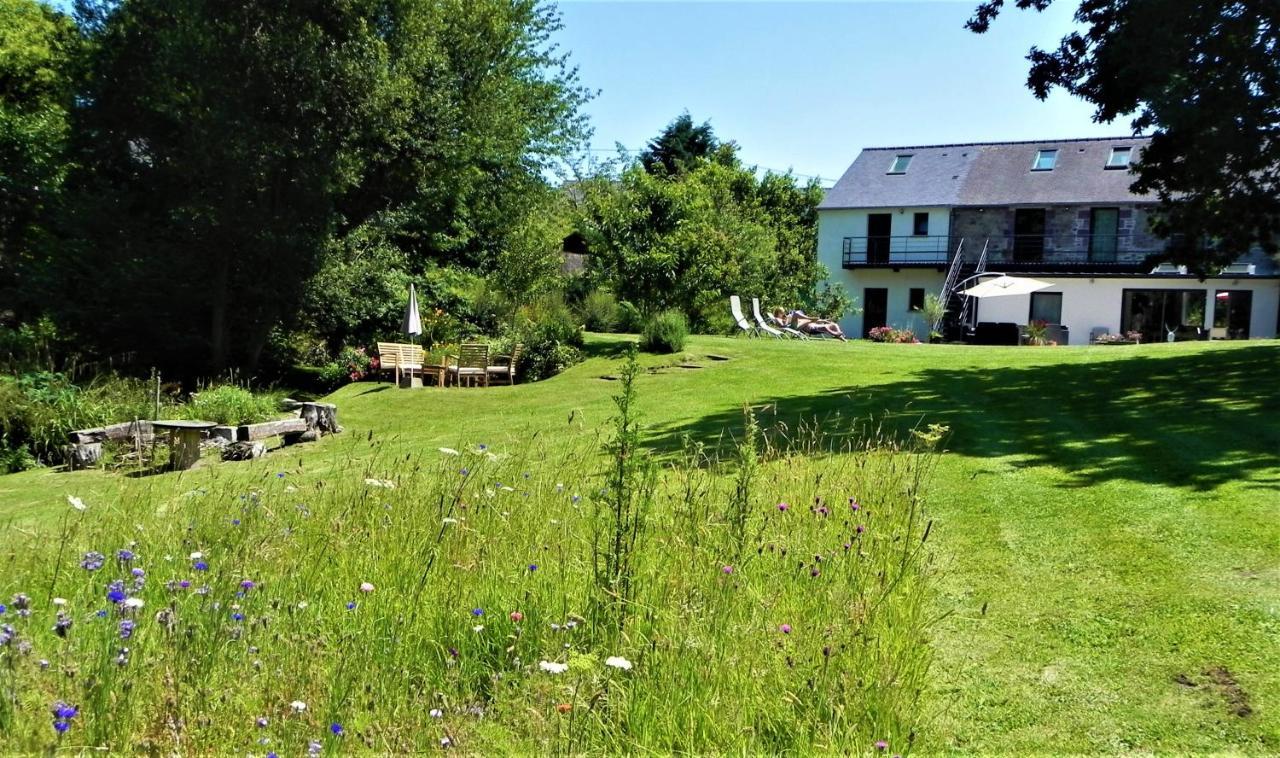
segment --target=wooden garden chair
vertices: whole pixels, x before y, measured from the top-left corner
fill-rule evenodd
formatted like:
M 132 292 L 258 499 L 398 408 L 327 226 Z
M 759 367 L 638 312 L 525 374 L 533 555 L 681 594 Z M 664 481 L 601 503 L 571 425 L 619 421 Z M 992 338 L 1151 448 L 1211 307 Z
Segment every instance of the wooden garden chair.
M 453 377 L 455 386 L 461 386 L 465 383 L 471 386 L 476 386 L 477 382 L 485 386 L 489 386 L 489 348 L 487 344 L 473 343 L 465 343 L 460 346 L 458 355 L 448 357 L 454 359 L 454 363 L 449 366 L 449 372 Z
M 495 364 L 487 367 L 490 383 L 512 385 L 516 382 L 516 374 L 523 347 L 517 343 L 513 348 L 509 356 L 498 355 L 495 359 Z

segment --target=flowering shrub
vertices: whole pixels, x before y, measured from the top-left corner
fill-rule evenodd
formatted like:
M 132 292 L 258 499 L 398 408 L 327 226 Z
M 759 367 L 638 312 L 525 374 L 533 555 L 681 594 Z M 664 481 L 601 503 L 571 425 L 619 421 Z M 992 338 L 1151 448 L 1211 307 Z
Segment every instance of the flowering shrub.
M 868 334 L 868 339 L 876 342 L 891 343 L 919 343 L 911 329 L 898 329 L 886 326 L 872 328 Z

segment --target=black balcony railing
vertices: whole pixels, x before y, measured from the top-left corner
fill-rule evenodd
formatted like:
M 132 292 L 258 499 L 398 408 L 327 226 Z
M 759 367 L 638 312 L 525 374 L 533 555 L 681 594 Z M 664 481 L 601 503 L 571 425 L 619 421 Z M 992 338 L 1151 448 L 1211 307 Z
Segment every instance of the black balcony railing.
M 885 266 L 897 267 L 904 266 L 938 266 L 947 264 L 953 251 L 952 238 L 946 235 L 880 236 L 843 237 L 842 263 L 845 268 Z
M 1027 234 L 992 237 L 987 240 L 988 262 L 989 267 L 1008 270 L 1075 271 L 1095 270 L 1100 271 L 1143 271 L 1152 268 L 1152 256 L 1156 256 L 1164 250 L 1164 242 L 1148 235 L 1083 233 L 1079 234 Z

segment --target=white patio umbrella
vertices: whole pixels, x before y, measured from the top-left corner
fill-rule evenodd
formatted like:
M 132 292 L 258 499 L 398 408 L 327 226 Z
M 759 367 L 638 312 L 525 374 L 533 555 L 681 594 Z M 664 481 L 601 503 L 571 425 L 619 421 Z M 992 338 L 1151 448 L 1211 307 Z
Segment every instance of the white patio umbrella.
M 980 283 L 962 291 L 963 295 L 978 298 L 1021 295 L 1025 295 L 1054 286 L 1054 284 L 1031 278 L 1023 277 L 1015 277 L 1002 274 L 997 277 Z
M 401 328 L 402 332 L 411 336 L 417 336 L 422 334 L 422 327 L 418 304 L 414 285 L 410 283 L 409 299 L 406 311 Z

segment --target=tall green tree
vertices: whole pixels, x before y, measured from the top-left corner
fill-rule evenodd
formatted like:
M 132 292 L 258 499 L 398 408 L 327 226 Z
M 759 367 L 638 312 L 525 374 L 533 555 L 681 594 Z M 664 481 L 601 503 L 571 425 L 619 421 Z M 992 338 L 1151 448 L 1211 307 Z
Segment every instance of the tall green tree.
M 1152 132 L 1152 141 L 1135 167 L 1135 191 L 1156 193 L 1163 203 L 1156 230 L 1171 237 L 1173 257 L 1201 272 L 1212 271 L 1257 243 L 1274 253 L 1280 229 L 1280 3 L 1272 0 L 1081 0 L 1074 18 L 1084 27 L 1064 37 L 1056 50 L 1031 49 L 1028 86 L 1042 100 L 1057 86 L 1093 104 L 1099 123 L 1131 116 L 1134 132 Z M 974 32 L 984 33 L 1006 4 L 1004 0 L 981 2 L 968 25 Z M 1019 9 L 1045 10 L 1054 0 L 1015 0 Z
M 57 198 L 67 171 L 66 145 L 69 133 L 68 115 L 73 95 L 72 65 L 79 45 L 79 36 L 71 18 L 33 0 L 0 0 L 0 305 L 0 321 L 4 310 L 30 303 L 18 279 L 22 264 L 31 257 L 31 248 Z
M 578 228 L 587 240 L 593 273 L 619 296 L 647 312 L 676 307 L 688 315 L 693 328 L 721 332 L 733 327 L 727 305 L 729 295 L 760 296 L 765 303 L 796 305 L 808 302 L 821 272 L 816 260 L 816 207 L 823 193 L 816 184 L 801 185 L 790 175 L 766 174 L 758 179 L 754 169 L 741 164 L 732 145 L 723 145 L 707 159 L 692 162 L 676 176 L 650 174 L 639 160 L 631 163 L 617 176 L 601 175 L 578 184 Z
M 640 161 L 646 171 L 660 175 L 674 176 L 690 169 L 699 161 L 710 157 L 720 147 L 709 121 L 696 126 L 687 111 L 674 120 L 654 139 L 650 141 L 640 155 Z
M 381 251 L 388 244 L 402 251 L 405 268 L 420 271 L 433 256 L 486 266 L 502 245 L 503 221 L 520 215 L 545 163 L 579 139 L 583 126 L 576 110 L 584 97 L 564 59 L 548 52 L 547 38 L 558 23 L 554 12 L 529 0 L 293 0 L 268 5 L 250 0 L 126 0 L 118 4 L 81 6 L 93 53 L 75 129 L 81 169 L 75 173 L 75 227 L 51 266 L 59 284 L 74 291 L 63 315 L 109 350 L 151 349 L 150 359 L 204 371 L 256 366 L 273 327 L 295 321 L 310 283 L 350 234 Z M 362 277 L 341 275 L 328 281 L 360 281 Z

